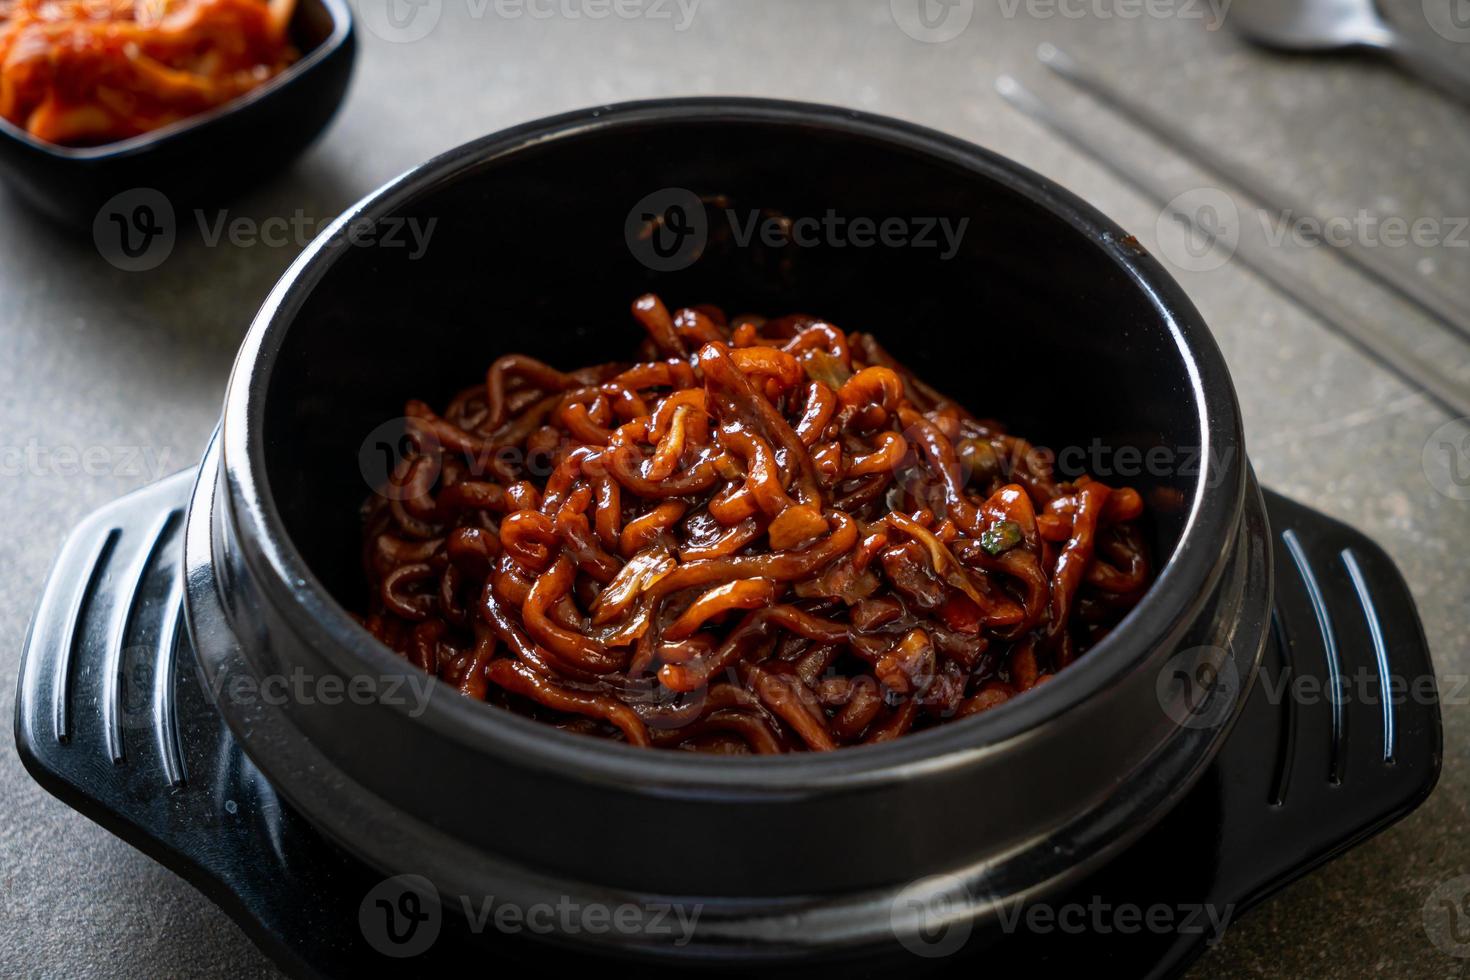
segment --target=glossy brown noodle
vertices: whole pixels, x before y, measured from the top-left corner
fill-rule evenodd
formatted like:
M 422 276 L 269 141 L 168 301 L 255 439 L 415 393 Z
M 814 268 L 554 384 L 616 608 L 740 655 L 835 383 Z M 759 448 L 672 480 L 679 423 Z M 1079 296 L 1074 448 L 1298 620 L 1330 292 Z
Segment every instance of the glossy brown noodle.
M 408 451 L 385 486 L 365 506 L 364 563 L 373 592 L 364 624 L 382 642 L 465 693 L 570 730 L 651 746 L 731 753 L 819 750 L 877 742 L 989 709 L 1048 679 L 1094 644 L 1133 606 L 1151 579 L 1137 492 L 1087 479 L 1058 481 L 1045 454 L 915 379 L 870 337 L 806 316 L 730 320 L 710 306 L 669 312 L 656 296 L 636 299 L 632 312 L 648 333 L 635 361 L 563 371 L 514 353 L 494 361 L 483 384 L 462 391 L 440 415 L 420 400 L 406 404 Z

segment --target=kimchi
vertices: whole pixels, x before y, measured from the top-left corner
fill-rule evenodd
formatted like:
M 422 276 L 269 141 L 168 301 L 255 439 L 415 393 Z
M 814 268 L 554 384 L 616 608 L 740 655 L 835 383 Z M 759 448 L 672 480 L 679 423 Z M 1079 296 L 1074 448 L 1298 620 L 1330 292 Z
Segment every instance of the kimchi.
M 98 145 L 137 136 L 225 104 L 277 76 L 299 57 L 287 31 L 296 0 L 0 0 L 0 115 L 42 141 L 71 146 Z

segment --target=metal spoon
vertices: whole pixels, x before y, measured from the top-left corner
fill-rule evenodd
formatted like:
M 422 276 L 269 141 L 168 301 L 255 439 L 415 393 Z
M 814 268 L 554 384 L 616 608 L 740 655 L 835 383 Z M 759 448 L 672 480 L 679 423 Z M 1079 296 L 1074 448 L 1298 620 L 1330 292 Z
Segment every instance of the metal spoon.
M 1402 68 L 1456 98 L 1470 102 L 1470 67 L 1428 48 L 1400 32 L 1381 17 L 1374 0 L 1235 0 L 1228 16 L 1238 33 L 1259 44 L 1285 50 L 1312 52 L 1357 48 L 1385 54 Z

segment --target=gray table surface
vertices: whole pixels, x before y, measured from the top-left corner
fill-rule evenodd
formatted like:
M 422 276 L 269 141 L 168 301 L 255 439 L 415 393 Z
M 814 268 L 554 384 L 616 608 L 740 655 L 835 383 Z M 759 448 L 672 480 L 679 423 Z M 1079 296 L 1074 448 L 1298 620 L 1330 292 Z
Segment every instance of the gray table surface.
M 595 103 L 671 94 L 742 93 L 838 103 L 913 120 L 993 147 L 1071 187 L 1155 247 L 1159 208 L 999 100 L 992 83 L 1008 71 L 1070 112 L 1145 170 L 1183 190 L 1212 180 L 1104 113 L 1036 66 L 1034 45 L 1052 39 L 1228 155 L 1327 214 L 1431 217 L 1443 242 L 1378 246 L 1383 258 L 1468 299 L 1470 247 L 1455 217 L 1470 215 L 1470 115 L 1376 62 L 1351 58 L 1282 58 L 1243 46 L 1207 0 L 960 0 L 953 16 L 975 7 L 969 26 L 944 43 L 919 42 L 897 27 L 888 2 L 691 0 L 635 17 L 533 16 L 492 0 L 429 0 L 442 16 L 423 39 L 395 44 L 363 29 L 357 75 L 341 116 L 294 168 L 235 204 L 228 217 L 324 220 L 399 171 L 465 140 L 527 119 Z M 150 273 L 124 273 L 105 262 L 90 241 L 63 235 L 4 195 L 0 210 L 0 682 L 0 705 L 11 705 L 23 633 L 51 561 L 66 531 L 93 507 L 197 458 L 215 421 L 233 353 L 258 304 L 301 244 L 208 245 L 187 216 L 172 256 Z M 1251 456 L 1264 483 L 1367 531 L 1398 561 L 1416 596 L 1442 679 L 1463 678 L 1470 665 L 1465 549 L 1470 551 L 1470 505 L 1436 490 L 1421 457 L 1427 438 L 1449 417 L 1235 262 L 1210 271 L 1177 273 L 1217 333 L 1241 393 Z M 274 969 L 226 917 L 181 880 L 45 794 L 20 767 L 6 723 L 0 755 L 0 975 L 47 977 L 276 976 Z M 1436 794 L 1410 818 L 1241 919 L 1190 976 L 1415 977 L 1464 975 L 1470 965 L 1431 942 L 1421 910 L 1437 885 L 1470 871 L 1467 771 L 1470 712 L 1462 695 L 1445 707 L 1445 770 Z M 1393 325 L 1422 354 L 1463 378 L 1470 374 L 1468 351 L 1325 255 L 1282 254 L 1318 284 L 1375 321 Z M 1449 55 L 1470 58 L 1443 3 L 1385 3 L 1396 21 Z M 85 474 L 68 454 L 92 449 Z M 360 0 L 379 20 L 385 0 Z M 586 12 L 576 0 L 553 9 Z

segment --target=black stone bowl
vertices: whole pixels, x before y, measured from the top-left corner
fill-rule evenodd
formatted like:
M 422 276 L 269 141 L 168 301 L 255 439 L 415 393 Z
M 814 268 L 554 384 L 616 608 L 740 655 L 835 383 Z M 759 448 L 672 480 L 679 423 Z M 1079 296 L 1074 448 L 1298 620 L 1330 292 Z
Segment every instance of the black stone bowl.
M 1219 349 L 1179 286 L 1129 236 L 1072 194 L 992 152 L 917 126 L 830 107 L 746 99 L 681 99 L 601 108 L 531 123 L 458 148 L 399 178 L 352 209 L 300 256 L 263 306 L 238 356 L 217 444 L 205 462 L 189 512 L 185 551 L 189 632 L 224 718 L 274 788 L 322 831 L 385 873 L 423 875 L 441 895 L 492 895 L 503 903 L 671 901 L 702 909 L 691 941 L 681 945 L 638 931 L 553 933 L 555 941 L 655 958 L 784 962 L 897 948 L 940 909 L 981 936 L 1005 903 L 1055 894 L 1162 819 L 1215 756 L 1256 673 L 1271 607 L 1270 551 L 1262 503 L 1245 458 L 1239 410 Z M 424 677 L 372 638 L 347 612 L 363 605 L 358 516 L 375 439 L 411 396 L 441 401 L 500 355 L 519 351 L 567 367 L 625 356 L 639 334 L 624 313 L 632 297 L 649 289 L 673 304 L 712 302 L 733 310 L 815 312 L 850 330 L 869 330 L 921 376 L 971 407 L 1091 468 L 1101 458 L 1150 500 L 1148 531 L 1161 573 L 1117 630 L 1049 683 L 992 711 L 881 745 L 775 758 L 718 758 L 644 750 L 561 732 L 439 687 L 426 703 L 389 693 Z M 359 684 L 368 697 L 264 699 L 230 694 L 294 676 Z M 1238 681 L 1197 689 L 1164 683 L 1181 665 Z M 788 218 L 793 236 L 746 234 L 752 216 Z M 663 218 L 659 235 L 640 236 L 649 215 Z

